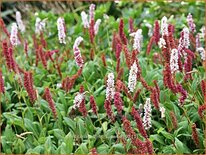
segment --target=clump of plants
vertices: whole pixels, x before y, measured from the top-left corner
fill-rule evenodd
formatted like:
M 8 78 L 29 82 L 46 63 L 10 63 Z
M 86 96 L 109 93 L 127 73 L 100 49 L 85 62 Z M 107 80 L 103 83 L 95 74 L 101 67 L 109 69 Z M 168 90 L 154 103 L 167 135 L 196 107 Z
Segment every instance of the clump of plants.
M 176 19 L 172 19 L 165 16 L 156 18 L 150 23 L 137 24 L 135 18 L 122 16 L 116 20 L 113 16 L 107 15 L 104 10 L 108 7 L 106 3 L 101 5 L 90 4 L 87 9 L 81 11 L 66 13 L 62 15 L 55 15 L 50 12 L 36 13 L 26 25 L 20 12 L 16 11 L 16 21 L 7 27 L 1 17 L 0 21 L 1 37 L 0 99 L 1 103 L 1 143 L 2 153 L 15 153 L 68 154 L 72 153 L 79 154 L 106 154 L 129 153 L 133 154 L 176 153 L 205 153 L 206 119 L 205 115 L 206 105 L 206 86 L 205 73 L 206 67 L 205 58 L 206 54 L 204 45 L 205 37 L 205 27 L 196 24 L 191 13 L 185 15 L 183 24 L 176 29 Z

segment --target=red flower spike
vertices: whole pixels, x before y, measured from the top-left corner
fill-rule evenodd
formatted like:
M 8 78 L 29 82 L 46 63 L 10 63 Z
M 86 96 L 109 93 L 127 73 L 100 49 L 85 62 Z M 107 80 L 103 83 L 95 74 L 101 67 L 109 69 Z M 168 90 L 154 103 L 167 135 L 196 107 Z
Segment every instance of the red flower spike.
M 132 107 L 132 111 L 131 114 L 136 122 L 137 127 L 141 135 L 145 138 L 149 137 L 148 136 L 145 129 L 144 128 L 144 127 L 141 117 L 138 112 L 139 111 L 136 111 L 134 107 Z
M 201 82 L 201 88 L 203 96 L 205 96 L 206 92 L 206 83 L 203 79 Z
M 37 98 L 36 91 L 33 87 L 33 80 L 32 73 L 30 72 L 24 72 L 24 86 L 27 92 L 31 102 L 34 103 Z
M 42 48 L 42 46 L 39 46 L 38 52 L 39 56 L 41 59 L 43 65 L 45 69 L 47 69 L 47 65 L 46 56 Z
M 123 44 L 126 45 L 127 45 L 127 40 L 126 36 L 124 32 L 124 24 L 123 19 L 120 19 L 119 28 L 119 35 Z
M 199 139 L 196 127 L 196 125 L 194 122 L 192 125 L 192 138 L 196 146 L 199 147 Z
M 28 43 L 27 39 L 24 43 L 24 49 L 27 59 L 28 57 Z
M 140 82 L 142 83 L 143 87 L 145 87 L 147 90 L 152 91 L 152 87 L 147 84 L 147 83 L 141 75 L 140 78 Z
M 92 148 L 90 151 L 92 155 L 97 155 L 97 151 L 96 148 Z
M 135 93 L 134 92 L 133 100 L 134 104 L 136 102 L 139 95 L 141 91 L 141 89 L 137 89 Z
M 0 71 L 0 94 L 3 93 L 5 93 L 4 82 L 2 72 L 1 68 Z
M 134 28 L 133 19 L 131 18 L 129 18 L 129 31 L 130 33 L 134 32 Z
M 97 114 L 97 109 L 96 102 L 94 98 L 95 97 L 91 95 L 90 98 L 90 103 L 92 110 L 93 111 L 96 116 Z
M 90 50 L 90 59 L 93 60 L 94 60 L 94 49 L 92 47 Z
M 10 33 L 8 31 L 2 18 L 0 18 L 0 26 L 4 32 L 6 34 L 8 38 L 10 37 Z
M 177 119 L 173 111 L 172 112 L 171 110 L 170 115 L 172 119 L 173 128 L 176 129 L 177 127 Z
M 168 38 L 171 49 L 175 49 L 173 48 L 177 49 L 176 44 L 174 39 L 173 34 L 172 32 L 169 32 L 169 34 Z
M 154 33 L 153 34 L 156 45 L 158 44 L 160 37 L 160 27 L 158 22 L 156 19 L 154 26 Z
M 131 139 L 132 143 L 135 147 L 137 147 L 138 150 L 136 150 L 140 153 L 145 153 L 147 152 L 144 144 L 141 140 L 138 139 L 136 134 L 132 128 L 130 123 L 129 120 L 128 121 L 126 117 L 122 117 L 123 125 L 123 127 L 126 133 L 127 137 Z
M 206 109 L 206 104 L 202 104 L 204 105 L 199 106 L 198 111 L 199 116 L 202 118 L 203 118 L 203 111 L 205 111 Z
M 106 54 L 102 53 L 101 57 L 103 65 L 106 67 L 107 66 L 106 61 L 105 55 Z
M 192 79 L 192 74 L 188 72 L 192 71 L 192 57 L 188 55 L 187 58 L 187 59 L 184 64 L 185 73 L 184 80 L 186 81 L 190 79 L 191 81 Z
M 47 86 L 47 89 L 46 87 L 43 95 L 45 99 L 48 103 L 51 110 L 55 119 L 57 118 L 57 114 L 55 105 L 50 92 L 49 88 Z
M 156 39 L 152 36 L 150 39 L 149 44 L 148 42 L 146 54 L 149 55 L 150 51 L 151 51 L 152 45 L 155 40 Z
M 131 59 L 130 54 L 128 50 L 127 46 L 123 45 L 123 49 L 126 61 L 126 63 L 128 67 L 129 69 L 131 65 Z
M 95 38 L 94 28 L 95 22 L 93 18 L 90 23 L 89 31 L 90 41 L 93 45 L 94 43 L 94 36 Z
M 105 100 L 104 105 L 104 107 L 108 116 L 112 121 L 113 123 L 115 120 L 112 110 L 111 103 L 109 100 Z
M 123 105 L 123 101 L 122 100 L 119 92 L 115 92 L 114 97 L 114 104 L 117 110 L 118 114 L 122 115 Z
M 153 88 L 151 93 L 150 96 L 151 100 L 154 105 L 155 108 L 158 109 L 159 109 L 159 101 L 158 90 L 155 89 L 157 88 Z
M 153 154 L 154 150 L 153 152 L 153 147 L 152 143 L 148 138 L 145 143 L 146 147 L 147 147 L 147 151 L 149 154 Z

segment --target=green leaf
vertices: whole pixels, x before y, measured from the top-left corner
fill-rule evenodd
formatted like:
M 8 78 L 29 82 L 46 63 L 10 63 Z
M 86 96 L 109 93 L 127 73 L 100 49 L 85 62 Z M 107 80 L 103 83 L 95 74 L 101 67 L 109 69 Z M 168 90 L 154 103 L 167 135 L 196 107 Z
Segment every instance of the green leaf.
M 86 143 L 82 143 L 75 152 L 75 154 L 88 154 L 89 152 L 88 147 L 87 149 Z
M 74 139 L 72 132 L 69 132 L 64 139 L 64 141 L 66 145 L 66 154 L 68 154 L 72 153 L 73 149 L 73 145 Z
M 64 117 L 64 123 L 72 128 L 73 131 L 76 131 L 76 122 L 69 118 L 68 117 Z

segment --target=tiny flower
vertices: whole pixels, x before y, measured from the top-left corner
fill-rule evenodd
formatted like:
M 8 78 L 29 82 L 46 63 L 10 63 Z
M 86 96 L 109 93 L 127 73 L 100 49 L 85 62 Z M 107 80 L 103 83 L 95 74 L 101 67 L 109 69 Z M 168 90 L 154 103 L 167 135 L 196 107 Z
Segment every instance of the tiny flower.
M 128 81 L 128 87 L 130 91 L 130 92 L 134 92 L 135 86 L 136 86 L 137 78 L 137 74 L 138 70 L 136 62 L 136 60 L 131 67 L 130 69 Z
M 193 33 L 196 32 L 196 24 L 195 26 L 194 21 L 190 12 L 187 17 L 187 22 L 190 29 Z
M 45 20 L 41 20 L 38 16 L 36 19 L 35 26 L 35 32 L 36 34 L 40 34 L 45 28 L 46 25 Z
M 140 51 L 141 49 L 141 45 L 143 37 L 142 34 L 142 29 L 139 29 L 135 32 L 130 34 L 130 36 L 134 37 L 133 49 Z
M 95 22 L 94 29 L 94 34 L 96 35 L 98 33 L 100 22 L 101 24 L 101 19 L 99 19 Z
M 66 44 L 65 37 L 66 39 L 65 28 L 65 23 L 63 18 L 59 17 L 57 21 L 57 26 L 58 32 L 59 42 L 62 43 Z
M 197 47 L 197 52 L 199 52 L 200 56 L 203 61 L 205 60 L 205 51 L 203 47 L 199 47 L 198 49 Z
M 143 120 L 143 124 L 146 130 L 149 130 L 147 129 L 151 128 L 152 124 L 151 126 L 151 111 L 152 111 L 150 102 L 150 98 L 148 98 L 147 97 L 146 102 L 144 106 L 144 113 Z
M 171 73 L 173 73 L 177 71 L 178 71 L 179 67 L 178 62 L 178 50 L 177 49 L 173 49 L 171 50 L 170 63 L 170 67 Z
M 84 28 L 89 28 L 88 15 L 83 11 L 82 10 L 81 15 L 82 21 Z
M 11 30 L 10 41 L 13 46 L 15 46 L 19 44 L 18 36 L 18 32 L 17 25 L 16 23 L 13 23 L 11 27 Z
M 109 100 L 113 99 L 114 97 L 115 90 L 114 83 L 114 74 L 113 73 L 109 73 L 108 76 L 106 88 L 106 99 Z
M 62 84 L 61 83 L 57 83 L 56 87 L 59 88 L 63 87 L 62 86 Z
M 168 28 L 167 17 L 164 16 L 161 20 L 161 30 L 162 36 L 168 36 Z
M 83 61 L 79 47 L 78 47 L 83 40 L 83 38 L 82 37 L 78 37 L 75 41 L 74 46 L 73 44 L 73 48 L 76 64 L 80 67 L 82 67 L 84 63 L 84 61 Z
M 166 117 L 165 116 L 165 108 L 164 107 L 160 107 L 161 117 L 162 118 Z
M 103 18 L 106 20 L 110 19 L 108 18 L 110 17 L 106 14 L 103 14 Z
M 164 39 L 165 38 L 160 38 L 158 44 L 159 48 L 166 48 L 166 43 Z
M 25 26 L 22 21 L 21 16 L 21 14 L 18 10 L 16 13 L 16 20 L 18 27 L 22 33 L 23 32 L 25 31 Z

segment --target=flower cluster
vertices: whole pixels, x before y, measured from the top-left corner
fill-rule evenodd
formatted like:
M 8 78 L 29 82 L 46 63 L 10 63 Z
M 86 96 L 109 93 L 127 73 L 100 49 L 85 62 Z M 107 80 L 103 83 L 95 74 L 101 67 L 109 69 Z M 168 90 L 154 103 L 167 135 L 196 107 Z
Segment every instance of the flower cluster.
M 167 17 L 164 16 L 161 20 L 161 30 L 162 36 L 168 36 L 168 28 Z
M 84 28 L 89 28 L 88 15 L 83 11 L 82 10 L 81 15 L 82 21 Z
M 171 50 L 170 63 L 170 67 L 171 73 L 173 73 L 177 71 L 178 71 L 179 67 L 178 62 L 178 50 L 177 49 L 173 49 Z
M 94 19 L 95 12 L 94 14 L 95 6 L 94 4 L 91 4 L 89 8 L 89 22 L 88 20 L 88 16 L 83 10 L 81 13 L 82 22 L 84 27 L 85 28 L 89 30 L 91 44 L 92 43 L 94 42 L 94 38 L 95 36 L 98 32 L 101 21 L 101 19 L 97 19 L 96 23 L 95 21 L 95 17 Z
M 147 97 L 146 102 L 144 106 L 144 113 L 143 120 L 143 124 L 146 130 L 149 130 L 147 129 L 151 128 L 152 124 L 151 126 L 151 114 L 152 110 L 150 102 L 150 98 L 148 98 Z
M 5 93 L 4 82 L 3 75 L 2 74 L 2 70 L 0 68 L 0 94 L 3 93 Z
M 130 69 L 128 81 L 128 87 L 130 91 L 130 92 L 134 92 L 135 86 L 136 86 L 137 78 L 137 74 L 138 70 L 136 62 L 136 60 L 131 67 Z
M 79 105 L 79 108 L 78 108 L 80 112 L 81 112 L 84 117 L 88 116 L 87 115 L 87 111 L 85 103 L 85 98 L 84 94 L 85 94 L 83 85 L 81 85 L 80 88 L 79 93 L 84 95 L 81 97 L 83 97 Z
M 84 62 L 82 57 L 81 54 L 79 47 L 80 43 L 84 40 L 83 39 L 80 35 L 79 37 L 77 37 L 73 46 L 74 55 L 76 63 L 79 67 L 83 67 Z
M 66 33 L 65 35 L 66 32 L 64 19 L 60 17 L 59 17 L 57 21 L 58 36 L 60 44 L 61 43 L 66 44 L 65 37 L 66 39 Z
M 32 103 L 34 103 L 37 98 L 36 90 L 33 88 L 33 80 L 32 73 L 30 72 L 25 72 L 24 75 L 24 86 Z
M 138 29 L 137 31 L 130 34 L 130 36 L 134 37 L 133 48 L 134 50 L 138 50 L 140 53 L 141 48 L 141 44 L 143 39 L 142 33 L 142 29 Z
M 162 105 L 162 107 L 160 107 L 161 117 L 162 118 L 166 117 L 165 116 L 165 109 Z
M 36 19 L 35 26 L 35 32 L 36 34 L 40 34 L 45 28 L 46 24 L 45 20 L 41 20 L 38 16 Z
M 24 32 L 25 30 L 25 26 L 22 21 L 21 16 L 21 14 L 18 10 L 16 13 L 16 20 L 18 27 L 21 32 Z
M 115 92 L 114 97 L 114 104 L 117 110 L 118 114 L 122 115 L 120 114 L 122 114 L 123 105 L 123 101 L 122 100 L 119 92 Z
M 50 91 L 48 87 L 46 87 L 44 92 L 43 97 L 48 103 L 50 108 L 52 111 L 53 115 L 55 119 L 57 118 L 57 114 L 55 104 L 52 98 Z
M 113 114 L 111 105 L 111 101 L 106 99 L 104 103 L 104 107 L 108 116 L 112 121 L 113 123 L 115 120 L 115 118 Z
M 203 47 L 200 47 L 195 50 L 198 52 L 199 52 L 200 56 L 203 61 L 205 60 L 205 53 L 206 55 L 205 50 Z
M 15 46 L 19 44 L 18 35 L 18 28 L 16 23 L 13 23 L 11 27 L 11 30 L 10 41 L 13 46 Z
M 196 125 L 194 122 L 192 125 L 192 138 L 196 146 L 199 147 L 199 139 L 196 127 Z
M 110 100 L 114 98 L 115 89 L 114 86 L 114 74 L 113 73 L 109 73 L 108 76 L 106 87 L 106 100 Z
M 190 29 L 193 33 L 196 32 L 196 26 L 192 17 L 191 13 L 189 13 L 187 17 L 187 22 Z
M 133 107 L 132 106 L 132 110 L 131 114 L 135 120 L 136 122 L 137 127 L 141 135 L 145 138 L 147 138 L 148 137 L 146 131 L 145 131 L 143 123 L 140 115 L 139 114 L 138 110 L 137 112 L 136 109 Z
M 128 119 L 125 117 L 122 118 L 123 123 L 123 127 L 126 133 L 127 137 L 131 139 L 132 143 L 137 149 L 135 153 L 146 153 L 147 151 L 145 147 L 145 144 L 139 139 L 138 139 L 136 134 L 132 128 L 130 123 Z
M 160 49 L 161 48 L 166 48 L 166 45 L 165 47 L 166 43 L 164 39 L 165 38 L 160 38 L 158 44 Z
M 90 103 L 92 110 L 93 111 L 96 116 L 97 114 L 97 107 L 96 102 L 94 98 L 95 97 L 91 95 L 90 98 Z

